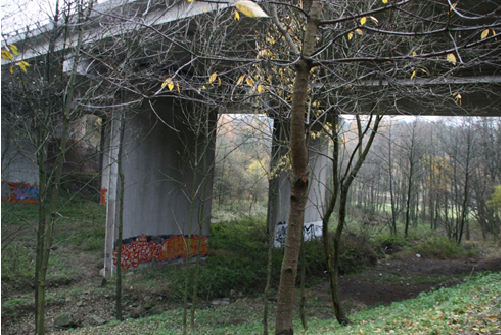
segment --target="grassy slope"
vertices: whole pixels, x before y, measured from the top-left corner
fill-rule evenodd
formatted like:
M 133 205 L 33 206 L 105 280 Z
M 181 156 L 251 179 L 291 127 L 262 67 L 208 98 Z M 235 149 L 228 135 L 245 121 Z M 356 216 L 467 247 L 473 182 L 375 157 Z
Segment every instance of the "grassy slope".
M 482 276 L 475 276 L 463 284 L 450 288 L 443 288 L 427 294 L 422 294 L 418 298 L 371 309 L 352 315 L 353 325 L 342 328 L 333 320 L 309 319 L 309 331 L 303 331 L 298 320 L 295 321 L 296 333 L 301 334 L 462 334 L 501 334 L 501 272 Z M 195 334 L 262 334 L 261 311 L 249 309 L 238 303 L 215 310 L 202 310 L 197 312 L 197 328 L 190 333 Z M 70 332 L 75 334 L 181 334 L 181 310 L 175 310 L 147 318 L 131 320 L 100 327 L 85 328 Z

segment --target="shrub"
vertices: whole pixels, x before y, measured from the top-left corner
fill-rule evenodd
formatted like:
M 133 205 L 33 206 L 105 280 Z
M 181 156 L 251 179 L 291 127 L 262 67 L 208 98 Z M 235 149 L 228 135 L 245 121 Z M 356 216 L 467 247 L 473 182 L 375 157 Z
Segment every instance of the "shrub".
M 373 244 L 369 241 L 361 237 L 354 234 L 348 234 L 341 238 L 340 252 L 341 250 L 340 259 L 340 264 L 339 273 L 342 274 L 356 273 L 361 271 L 364 267 L 377 265 L 377 256 L 374 250 Z
M 374 237 L 373 241 L 375 249 L 377 253 L 382 255 L 387 254 L 392 254 L 403 250 L 408 244 L 406 240 L 402 238 L 397 235 L 383 234 L 379 234 Z
M 413 251 L 420 254 L 423 257 L 443 259 L 451 259 L 474 255 L 476 251 L 474 247 L 470 247 L 468 248 L 456 242 L 445 237 L 434 237 L 426 240 L 421 243 L 416 245 L 412 247 Z
M 35 252 L 21 243 L 15 241 L 2 248 L 1 259 L 1 274 L 2 284 L 8 284 L 7 286 L 18 288 L 29 286 L 34 279 L 35 265 Z

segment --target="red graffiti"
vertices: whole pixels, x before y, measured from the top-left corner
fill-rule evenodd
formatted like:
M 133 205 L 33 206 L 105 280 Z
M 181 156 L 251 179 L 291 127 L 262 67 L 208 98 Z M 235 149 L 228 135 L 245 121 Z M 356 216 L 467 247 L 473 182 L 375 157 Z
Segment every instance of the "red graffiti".
M 197 246 L 199 238 L 197 235 L 191 237 L 190 242 L 184 235 L 179 235 L 166 239 L 161 243 L 155 242 L 153 241 L 147 242 L 147 236 L 142 234 L 137 237 L 137 240 L 127 244 L 122 245 L 122 269 L 127 270 L 131 267 L 135 268 L 144 263 L 149 263 L 152 259 L 156 259 L 159 263 L 165 260 L 171 260 L 180 257 L 186 259 L 187 255 L 186 251 L 189 243 L 189 257 L 196 255 Z M 208 238 L 205 234 L 202 238 L 200 250 L 200 255 L 205 257 L 208 253 Z M 118 255 L 118 249 L 117 247 L 113 253 L 113 263 L 116 267 L 116 259 Z

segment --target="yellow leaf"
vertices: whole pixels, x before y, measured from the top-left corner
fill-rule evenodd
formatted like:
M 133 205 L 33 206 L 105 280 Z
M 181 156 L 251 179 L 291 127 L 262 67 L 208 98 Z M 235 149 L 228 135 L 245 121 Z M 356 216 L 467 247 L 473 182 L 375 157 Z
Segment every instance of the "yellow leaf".
M 9 66 L 11 67 L 9 69 L 11 74 L 15 73 L 14 72 L 14 70 L 13 66 Z
M 262 57 L 266 57 L 271 55 L 271 51 L 267 49 L 263 49 L 261 50 L 260 50 L 258 54 L 258 58 Z
M 217 78 L 217 72 L 218 71 L 214 72 L 210 78 L 209 77 L 208 83 L 213 83 Z
M 208 7 L 204 6 L 203 11 L 205 13 L 207 13 L 207 8 Z
M 257 87 L 259 93 L 262 93 L 264 91 L 264 87 L 262 85 L 258 85 L 258 89 Z
M 412 56 L 417 56 L 417 54 L 414 50 L 414 52 L 412 52 Z
M 360 23 L 362 25 L 364 25 L 366 22 L 366 17 L 362 17 L 364 18 L 361 18 Z
M 192 2 L 196 0 L 187 0 L 188 2 Z
M 447 60 L 453 64 L 453 66 L 454 64 L 455 66 L 457 61 L 455 55 L 451 53 L 450 52 L 447 56 Z
M 462 97 L 460 93 L 457 92 L 453 94 L 455 100 L 457 104 L 462 105 Z
M 242 84 L 245 77 L 243 74 L 242 77 L 241 75 L 237 81 L 237 85 L 241 85 Z
M 247 77 L 246 79 L 246 83 L 250 86 L 253 86 L 254 84 L 253 80 L 251 78 Z
M 239 11 L 235 11 L 235 20 L 240 20 L 240 16 L 238 12 Z
M 218 79 L 218 85 L 220 86 L 222 83 L 222 81 L 220 77 Z
M 429 73 L 426 69 L 422 68 L 420 68 L 424 73 L 429 74 Z
M 12 54 L 8 51 L 6 50 L 2 50 L 1 53 L 1 57 L 6 60 L 12 60 L 13 58 Z
M 413 80 L 416 74 L 416 70 L 414 70 L 410 79 Z
M 490 29 L 486 29 L 482 31 L 481 35 L 481 39 L 483 39 L 489 35 Z
M 389 0 L 382 0 L 382 1 L 385 5 L 388 1 Z
M 170 85 L 174 86 L 173 85 L 172 77 L 171 79 L 170 77 L 168 78 L 161 84 L 161 88 L 163 88 L 168 85 L 169 89 L 172 90 L 172 89 Z
M 380 22 L 377 20 L 378 19 L 373 16 L 370 16 L 370 19 L 377 24 Z
M 206 89 L 205 85 L 202 85 L 202 89 Z
M 251 1 L 247 0 L 237 0 L 235 4 L 238 9 L 246 16 L 253 18 L 261 18 L 259 17 L 267 18 L 268 16 L 261 7 L 257 4 Z
M 177 88 L 178 92 L 178 93 L 182 93 L 181 92 L 179 83 L 176 83 Z
M 21 69 L 22 71 L 27 72 L 27 67 L 31 65 L 27 62 L 25 61 L 21 61 L 15 64 L 18 65 Z
M 349 32 L 348 35 L 348 40 L 351 40 L 352 39 L 354 34 L 352 33 L 354 32 Z
M 11 52 L 15 55 L 18 55 L 18 50 L 16 46 L 12 44 L 8 46 L 10 47 L 9 48 Z
M 354 31 L 361 35 L 363 35 L 363 31 L 359 28 L 358 28 Z

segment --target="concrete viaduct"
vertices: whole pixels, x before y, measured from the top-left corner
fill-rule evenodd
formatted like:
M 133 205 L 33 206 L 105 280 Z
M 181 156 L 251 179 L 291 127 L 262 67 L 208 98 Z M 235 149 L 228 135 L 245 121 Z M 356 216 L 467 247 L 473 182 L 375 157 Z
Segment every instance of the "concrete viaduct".
M 232 111 L 215 109 L 207 114 L 207 132 L 202 134 L 193 129 L 179 111 L 182 106 L 173 98 L 158 98 L 145 101 L 126 122 L 123 143 L 122 165 L 125 178 L 123 230 L 123 268 L 127 269 L 158 262 L 176 262 L 186 257 L 185 236 L 190 235 L 192 240 L 187 243 L 191 254 L 198 239 L 202 239 L 201 255 L 207 255 L 213 184 L 212 174 L 215 157 L 215 136 L 206 134 L 215 134 L 217 113 L 227 113 Z M 403 86 L 432 88 L 437 86 L 452 87 L 473 87 L 480 84 L 488 86 L 490 90 L 477 91 L 471 90 L 462 95 L 461 105 L 448 104 L 446 108 L 440 108 L 442 102 L 431 99 L 420 106 L 406 98 L 396 96 L 386 103 L 393 106 L 387 113 L 397 115 L 434 115 L 501 116 L 501 74 L 494 72 L 454 78 L 428 79 L 424 78 L 399 82 Z M 103 166 L 101 187 L 107 208 L 106 229 L 105 270 L 108 274 L 114 267 L 114 248 L 117 242 L 119 217 L 120 183 L 118 161 L 118 152 L 121 141 L 120 137 L 121 119 L 112 115 L 109 130 L 102 139 L 107 149 L 103 154 Z M 305 226 L 318 225 L 321 221 L 321 208 L 325 194 L 324 182 L 327 174 L 327 140 L 316 139 L 309 142 L 311 170 L 313 177 L 305 218 Z M 214 10 L 222 4 L 195 2 L 181 2 L 166 13 L 157 8 L 150 8 L 145 20 L 155 25 L 159 25 L 186 17 L 203 14 L 206 10 Z M 271 186 L 269 203 L 270 207 L 268 222 L 272 225 L 287 222 L 290 191 L 287 173 L 282 172 Z M 7 171 L 8 181 L 31 182 L 36 184 L 36 178 L 27 178 L 20 166 L 32 171 L 32 176 L 36 175 L 35 166 L 15 165 L 5 167 L 2 161 L 2 171 Z M 287 138 L 287 126 L 276 123 L 273 135 L 274 153 L 282 149 L 279 143 Z M 30 59 L 40 53 L 44 46 L 34 43 L 31 48 L 24 51 L 22 59 Z M 115 9 L 117 3 L 110 1 L 99 5 L 97 11 L 104 12 Z M 15 44 L 22 38 L 36 39 L 36 35 L 8 38 L 6 44 Z M 389 83 L 365 82 L 368 88 Z M 200 159 L 200 152 L 204 153 L 204 163 Z M 85 71 L 86 64 L 82 64 L 81 71 Z M 94 30 L 100 29 L 98 25 L 90 28 Z M 193 228 L 189 232 L 190 220 Z M 150 104 L 154 105 L 154 114 Z

